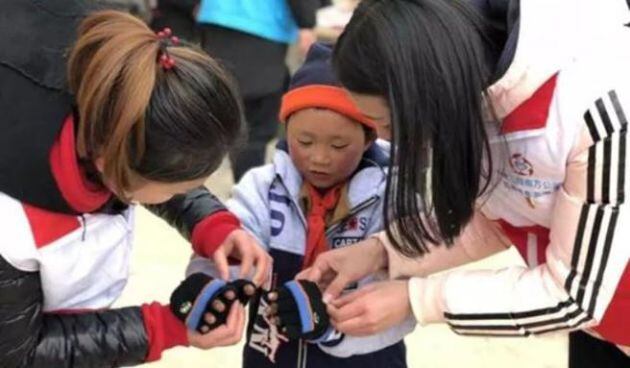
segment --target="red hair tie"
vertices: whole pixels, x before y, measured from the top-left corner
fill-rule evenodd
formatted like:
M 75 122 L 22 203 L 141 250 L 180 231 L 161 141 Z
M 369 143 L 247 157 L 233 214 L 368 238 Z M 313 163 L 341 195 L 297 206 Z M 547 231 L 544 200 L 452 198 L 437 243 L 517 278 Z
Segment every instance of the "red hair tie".
M 174 59 L 169 55 L 167 48 L 170 46 L 176 46 L 180 44 L 180 39 L 176 36 L 172 35 L 172 30 L 167 27 L 160 31 L 156 33 L 160 43 L 160 51 L 158 60 L 160 64 L 165 70 L 169 70 L 173 68 L 176 64 Z

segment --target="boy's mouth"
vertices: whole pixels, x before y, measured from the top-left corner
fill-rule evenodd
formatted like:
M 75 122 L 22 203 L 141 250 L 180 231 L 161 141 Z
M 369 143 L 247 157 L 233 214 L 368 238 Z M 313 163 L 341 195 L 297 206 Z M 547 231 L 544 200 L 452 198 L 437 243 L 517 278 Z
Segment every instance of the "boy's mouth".
M 314 177 L 323 178 L 328 177 L 331 175 L 328 173 L 314 170 L 310 170 L 311 175 L 316 176 Z

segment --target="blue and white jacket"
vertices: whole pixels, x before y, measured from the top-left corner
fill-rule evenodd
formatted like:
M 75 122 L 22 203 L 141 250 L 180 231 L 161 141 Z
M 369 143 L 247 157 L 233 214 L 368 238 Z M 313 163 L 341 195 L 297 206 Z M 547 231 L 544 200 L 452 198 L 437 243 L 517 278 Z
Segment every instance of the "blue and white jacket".
M 233 196 L 226 206 L 241 220 L 243 227 L 253 234 L 274 259 L 273 274 L 274 285 L 279 285 L 294 278 L 301 270 L 306 244 L 306 218 L 299 203 L 303 179 L 288 154 L 285 142 L 280 142 L 272 164 L 250 170 L 233 190 Z M 362 368 L 379 367 L 406 367 L 403 338 L 415 328 L 411 320 L 377 335 L 366 337 L 355 337 L 338 334 L 327 342 L 314 344 L 303 341 L 288 341 L 263 317 L 264 301 L 258 300 L 251 306 L 247 345 L 244 352 L 244 367 L 317 367 L 324 366 L 328 368 L 357 366 Z M 348 197 L 350 212 L 346 218 L 328 227 L 326 233 L 330 246 L 337 248 L 353 244 L 384 228 L 382 215 L 387 173 L 388 158 L 380 142 L 371 147 L 364 155 L 359 167 L 349 182 Z M 189 272 L 204 272 L 216 274 L 206 259 L 196 258 L 190 265 Z M 373 281 L 377 276 L 359 281 L 358 287 Z

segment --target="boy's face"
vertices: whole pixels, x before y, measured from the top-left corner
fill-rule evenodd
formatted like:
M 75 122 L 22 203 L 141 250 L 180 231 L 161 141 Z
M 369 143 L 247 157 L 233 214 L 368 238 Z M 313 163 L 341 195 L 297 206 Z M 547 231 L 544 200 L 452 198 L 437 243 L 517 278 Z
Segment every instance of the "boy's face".
M 307 109 L 296 112 L 289 119 L 287 129 L 287 137 L 289 148 L 289 152 L 293 162 L 305 180 L 318 189 L 326 189 L 344 181 L 351 176 L 356 169 L 364 153 L 372 142 L 367 141 L 365 131 L 362 125 L 338 113 L 323 109 Z

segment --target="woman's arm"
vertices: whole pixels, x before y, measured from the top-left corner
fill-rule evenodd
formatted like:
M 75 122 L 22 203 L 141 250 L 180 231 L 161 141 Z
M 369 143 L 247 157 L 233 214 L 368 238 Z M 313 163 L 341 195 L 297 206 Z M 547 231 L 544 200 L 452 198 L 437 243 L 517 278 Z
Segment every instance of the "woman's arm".
M 464 334 L 503 335 L 527 335 L 562 330 L 593 327 L 601 323 L 611 304 L 627 267 L 630 254 L 628 243 L 630 236 L 630 211 L 625 196 L 629 191 L 627 179 L 630 175 L 630 166 L 627 162 L 627 116 L 620 101 L 624 97 L 611 90 L 605 98 L 615 107 L 607 113 L 612 122 L 604 129 L 596 127 L 585 114 L 583 129 L 567 163 L 565 181 L 558 193 L 552 219 L 546 264 L 530 269 L 512 267 L 498 272 L 484 271 L 461 271 L 434 278 L 414 279 L 410 285 L 411 302 L 419 322 L 426 323 L 446 320 L 456 332 Z
M 507 248 L 510 244 L 496 224 L 486 218 L 480 213 L 476 213 L 472 220 L 451 248 L 444 245 L 433 247 L 429 253 L 418 259 L 412 259 L 401 255 L 394 250 L 384 231 L 355 245 L 322 253 L 316 260 L 312 267 L 300 273 L 298 277 L 319 283 L 325 290 L 324 294 L 327 301 L 339 296 L 347 285 L 375 272 L 387 270 L 391 279 L 406 278 L 413 276 L 424 276 L 451 268 L 483 258 Z
M 377 237 L 383 245 L 387 252 L 387 262 L 389 274 L 392 279 L 416 276 L 427 276 L 434 273 L 446 270 L 482 259 L 506 249 L 510 246 L 510 242 L 501 229 L 499 224 L 486 218 L 481 212 L 477 211 L 470 222 L 464 229 L 461 235 L 457 238 L 452 246 L 448 247 L 443 244 L 431 248 L 430 252 L 417 259 L 413 259 L 403 256 L 394 249 L 385 232 L 379 233 Z
M 77 314 L 50 314 L 42 312 L 43 298 L 40 280 L 38 272 L 27 272 L 16 269 L 0 255 L 0 344 L 0 354 L 3 368 L 51 368 L 73 368 L 103 366 L 136 365 L 145 362 L 150 346 L 141 309 L 137 307 Z
M 230 233 L 240 227 L 238 219 L 229 212 L 220 200 L 204 187 L 200 187 L 184 195 L 179 195 L 164 203 L 156 205 L 147 205 L 146 208 L 156 215 L 160 217 L 180 232 L 183 237 L 192 242 L 194 250 L 198 254 L 210 258 L 214 252 L 225 240 Z

